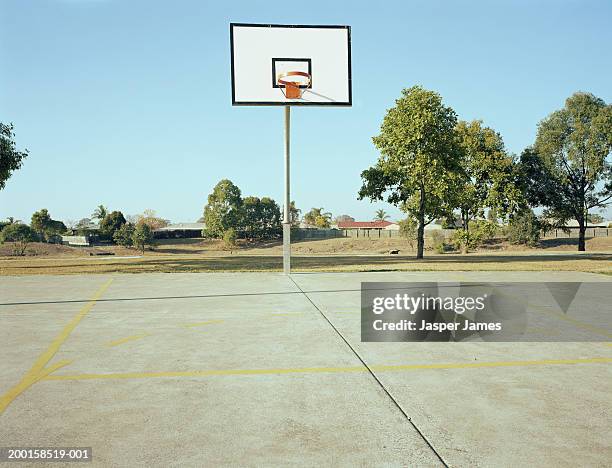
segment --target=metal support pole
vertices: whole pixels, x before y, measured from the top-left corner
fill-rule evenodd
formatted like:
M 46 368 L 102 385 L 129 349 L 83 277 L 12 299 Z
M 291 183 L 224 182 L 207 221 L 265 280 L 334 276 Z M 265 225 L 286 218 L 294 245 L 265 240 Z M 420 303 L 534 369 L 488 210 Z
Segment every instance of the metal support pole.
M 284 274 L 289 275 L 291 270 L 290 263 L 291 252 L 290 237 L 291 220 L 290 217 L 290 149 L 290 106 L 285 106 L 284 111 L 285 120 L 284 125 L 284 134 L 285 142 L 284 155 L 285 177 L 284 211 L 283 222 L 283 270 Z

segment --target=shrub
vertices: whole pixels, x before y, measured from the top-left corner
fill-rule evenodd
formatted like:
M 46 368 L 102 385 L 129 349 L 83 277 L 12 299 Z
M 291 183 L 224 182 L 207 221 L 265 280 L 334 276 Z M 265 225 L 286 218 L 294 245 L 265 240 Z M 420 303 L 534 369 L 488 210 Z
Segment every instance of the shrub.
M 36 240 L 36 234 L 29 226 L 18 223 L 14 223 L 5 227 L 0 233 L 0 240 L 2 243 L 7 242 L 13 242 L 14 244 L 13 254 L 16 255 L 23 256 L 29 243 Z
M 113 211 L 105 216 L 102 220 L 99 225 L 100 235 L 108 240 L 113 239 L 114 234 L 120 227 L 126 223 L 124 215 L 119 211 Z
M 455 247 L 463 253 L 467 253 L 471 249 L 473 249 L 477 247 L 481 241 L 481 238 L 478 232 L 473 232 L 462 229 L 457 229 L 454 233 L 452 237 L 452 241 Z
M 133 238 L 135 227 L 132 223 L 127 223 L 122 225 L 119 229 L 117 229 L 113 235 L 113 239 L 116 244 L 126 247 L 130 247 L 133 246 Z
M 498 232 L 498 227 L 497 223 L 490 220 L 476 220 L 470 224 L 470 231 L 475 235 L 478 245 L 483 241 L 493 239 Z
M 540 238 L 541 224 L 535 215 L 531 210 L 527 210 L 518 214 L 511 219 L 507 231 L 508 241 L 514 244 L 522 244 L 531 246 L 536 245 Z
M 440 254 L 444 253 L 446 249 L 445 237 L 442 232 L 438 230 L 432 231 L 430 236 L 432 241 L 432 245 L 435 251 Z
M 229 248 L 236 246 L 237 234 L 234 228 L 229 228 L 224 232 L 223 236 L 223 240 L 226 247 Z
M 407 239 L 412 249 L 414 249 L 414 245 L 416 241 L 417 237 L 417 221 L 413 218 L 409 217 L 404 220 L 399 221 L 399 233 L 401 237 Z
M 154 244 L 153 236 L 153 232 L 149 225 L 143 223 L 135 227 L 132 237 L 132 241 L 134 246 L 140 250 L 144 255 L 145 247 L 152 247 Z

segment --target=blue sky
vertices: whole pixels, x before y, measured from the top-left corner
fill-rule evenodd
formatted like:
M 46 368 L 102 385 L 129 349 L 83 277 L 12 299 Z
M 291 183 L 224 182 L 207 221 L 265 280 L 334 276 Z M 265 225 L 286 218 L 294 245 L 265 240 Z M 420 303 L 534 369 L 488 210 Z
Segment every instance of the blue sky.
M 353 108 L 294 108 L 292 114 L 292 197 L 303 210 L 320 205 L 335 215 L 349 214 L 359 219 L 372 219 L 376 208 L 384 208 L 396 218 L 402 214 L 390 205 L 356 200 L 361 171 L 374 163 L 378 155 L 370 140 L 377 132 L 386 109 L 391 107 L 403 88 L 418 84 L 438 92 L 463 120 L 480 119 L 501 133 L 510 152 L 517 153 L 534 141 L 537 122 L 562 104 L 576 90 L 589 91 L 611 102 L 612 3 L 608 1 L 400 1 L 396 2 L 312 1 L 292 7 L 286 2 L 238 1 L 3 0 L 0 15 L 0 121 L 15 123 L 18 145 L 30 149 L 30 156 L 0 194 L 0 219 L 10 215 L 28 222 L 33 211 L 47 207 L 54 218 L 65 220 L 89 216 L 98 203 L 134 215 L 149 207 L 173 221 L 192 221 L 200 217 L 208 194 L 219 179 L 229 178 L 241 188 L 244 195 L 270 196 L 281 203 L 283 190 L 283 108 L 231 107 L 228 22 L 343 24 L 352 25 Z

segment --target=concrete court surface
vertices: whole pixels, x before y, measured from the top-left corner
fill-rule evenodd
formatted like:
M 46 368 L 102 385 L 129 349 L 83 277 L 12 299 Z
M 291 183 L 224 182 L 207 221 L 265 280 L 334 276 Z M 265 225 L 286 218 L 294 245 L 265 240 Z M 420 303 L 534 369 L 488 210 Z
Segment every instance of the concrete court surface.
M 289 465 L 360 466 L 605 466 L 612 460 L 611 400 L 612 390 L 612 330 L 600 330 L 603 341 L 594 343 L 360 343 L 360 281 L 599 281 L 612 283 L 612 278 L 601 275 L 565 272 L 396 272 L 392 273 L 328 273 L 283 275 L 279 273 L 220 273 L 2 277 L 0 287 L 0 446 L 59 447 L 93 447 L 93 466 L 285 466 Z

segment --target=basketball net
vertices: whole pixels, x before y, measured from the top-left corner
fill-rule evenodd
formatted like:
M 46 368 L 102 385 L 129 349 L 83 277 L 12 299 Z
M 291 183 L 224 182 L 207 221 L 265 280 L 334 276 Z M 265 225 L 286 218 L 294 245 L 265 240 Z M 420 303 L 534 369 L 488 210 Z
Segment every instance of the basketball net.
M 303 86 L 307 87 L 310 85 L 311 79 L 309 74 L 305 72 L 294 71 L 290 71 L 282 74 L 278 77 L 277 84 L 285 86 L 281 90 L 287 99 L 301 99 L 304 89 L 300 87 Z M 307 80 L 305 83 L 301 83 L 298 81 L 284 79 L 293 76 L 298 76 L 306 78 Z

